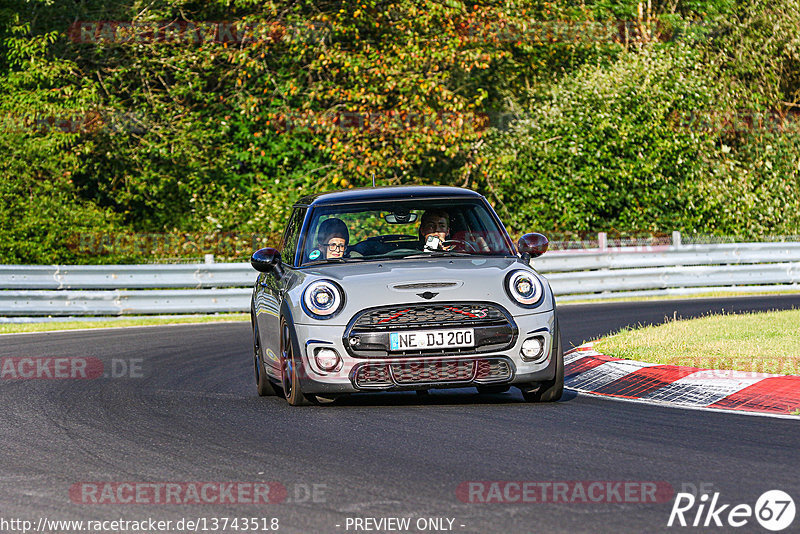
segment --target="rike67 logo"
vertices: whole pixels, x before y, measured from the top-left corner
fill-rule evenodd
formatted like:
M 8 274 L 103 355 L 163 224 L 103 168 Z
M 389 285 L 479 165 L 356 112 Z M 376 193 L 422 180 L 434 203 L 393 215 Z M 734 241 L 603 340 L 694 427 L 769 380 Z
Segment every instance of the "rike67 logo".
M 711 496 L 703 493 L 698 499 L 691 493 L 677 493 L 669 518 L 667 527 L 682 526 L 702 527 L 717 526 L 741 527 L 747 524 L 754 518 L 761 527 L 773 532 L 782 531 L 792 524 L 796 511 L 795 504 L 791 496 L 780 490 L 771 490 L 762 494 L 757 500 L 754 507 L 747 504 L 724 504 L 720 502 L 720 493 L 716 492 Z

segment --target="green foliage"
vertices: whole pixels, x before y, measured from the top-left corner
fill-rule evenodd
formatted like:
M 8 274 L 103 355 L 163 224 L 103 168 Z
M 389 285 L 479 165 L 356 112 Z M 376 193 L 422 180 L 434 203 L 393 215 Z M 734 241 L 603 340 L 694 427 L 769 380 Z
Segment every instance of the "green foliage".
M 0 198 L 4 199 L 0 204 L 0 227 L 4 236 L 0 243 L 0 257 L 6 263 L 69 263 L 83 260 L 72 248 L 68 247 L 65 238 L 68 233 L 107 231 L 113 230 L 114 214 L 78 197 L 70 177 L 72 171 L 64 169 L 76 169 L 79 165 L 75 154 L 71 153 L 59 137 L 65 134 L 55 133 L 50 138 L 41 140 L 34 146 L 19 136 L 15 139 L 7 134 L 0 137 L 0 152 L 7 156 L 3 159 L 2 176 L 7 178 L 0 181 Z M 54 158 L 52 154 L 60 154 L 60 159 Z M 110 256 L 109 261 L 120 259 Z
M 546 94 L 537 95 L 528 117 L 515 123 L 509 131 L 496 134 L 485 148 L 483 178 L 477 183 L 499 201 L 508 223 L 517 231 L 532 229 L 581 232 L 604 228 L 622 231 L 688 229 L 703 225 L 706 214 L 698 196 L 697 185 L 706 180 L 707 173 L 716 163 L 706 156 L 716 150 L 712 138 L 683 127 L 683 119 L 686 114 L 710 109 L 714 100 L 714 88 L 708 84 L 697 54 L 688 47 L 679 46 L 671 49 L 647 49 L 635 54 L 627 54 L 610 67 L 586 67 L 563 79 Z
M 799 101 L 797 0 L 752 0 L 740 5 L 731 0 L 547 2 L 536 0 L 475 4 L 452 0 L 424 4 L 411 0 L 343 2 L 127 0 L 109 5 L 99 0 L 0 0 L 0 155 L 0 229 L 7 238 L 0 247 L 0 261 L 44 263 L 142 261 L 162 251 L 137 249 L 99 254 L 74 247 L 82 234 L 239 235 L 229 257 L 237 257 L 256 243 L 275 245 L 291 204 L 303 193 L 368 185 L 374 172 L 380 184 L 433 183 L 474 186 L 489 195 L 514 231 L 532 228 L 568 232 L 610 230 L 739 233 L 799 233 L 795 208 L 799 194 L 797 137 L 781 132 L 698 127 L 697 113 L 784 112 Z M 135 21 L 135 29 L 74 25 L 78 21 Z M 505 131 L 487 127 L 498 115 L 524 118 Z M 218 251 L 209 247 L 178 247 L 173 255 Z M 223 34 L 211 38 L 207 21 L 223 21 Z M 161 39 L 141 32 L 147 26 L 158 29 Z
M 741 103 L 748 103 L 760 110 L 782 108 L 785 103 L 800 105 L 800 13 L 800 0 L 779 0 L 772 2 L 764 0 L 749 0 L 740 4 L 733 15 L 717 21 L 716 36 L 711 42 L 708 61 L 720 74 L 720 83 L 725 84 L 730 95 Z
M 484 148 L 482 176 L 477 185 L 495 199 L 516 232 L 534 228 L 567 233 L 604 230 L 628 232 L 668 232 L 677 229 L 688 232 L 752 236 L 767 234 L 797 234 L 800 224 L 797 208 L 800 192 L 800 121 L 788 111 L 798 104 L 797 31 L 800 18 L 795 0 L 772 3 L 754 0 L 734 18 L 716 18 L 700 39 L 663 45 L 645 44 L 621 56 L 612 66 L 586 66 L 533 96 L 526 113 L 508 132 L 497 132 Z

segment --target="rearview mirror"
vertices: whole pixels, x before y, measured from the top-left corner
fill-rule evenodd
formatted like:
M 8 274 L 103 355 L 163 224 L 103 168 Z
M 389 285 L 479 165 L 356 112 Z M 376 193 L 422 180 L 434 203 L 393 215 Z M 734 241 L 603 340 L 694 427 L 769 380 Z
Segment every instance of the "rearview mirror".
M 530 258 L 535 258 L 540 256 L 546 252 L 549 245 L 549 241 L 544 235 L 537 233 L 529 233 L 524 235 L 519 239 L 518 246 L 519 253 Z
M 387 223 L 392 224 L 409 224 L 414 222 L 418 219 L 418 215 L 414 213 L 410 212 L 406 210 L 402 210 L 398 209 L 391 213 L 384 215 L 384 219 Z
M 280 271 L 281 259 L 279 251 L 273 248 L 268 247 L 260 249 L 253 253 L 250 260 L 251 266 L 258 271 L 267 273 L 273 270 Z

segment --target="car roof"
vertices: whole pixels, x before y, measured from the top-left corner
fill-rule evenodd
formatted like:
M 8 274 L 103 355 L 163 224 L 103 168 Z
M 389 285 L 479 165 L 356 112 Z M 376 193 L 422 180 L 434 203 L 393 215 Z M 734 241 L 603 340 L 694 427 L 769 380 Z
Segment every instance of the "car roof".
M 318 193 L 300 198 L 295 205 L 310 206 L 332 205 L 359 202 L 389 200 L 433 198 L 483 198 L 480 194 L 464 188 L 441 186 L 386 186 L 380 187 L 356 188 L 338 191 Z

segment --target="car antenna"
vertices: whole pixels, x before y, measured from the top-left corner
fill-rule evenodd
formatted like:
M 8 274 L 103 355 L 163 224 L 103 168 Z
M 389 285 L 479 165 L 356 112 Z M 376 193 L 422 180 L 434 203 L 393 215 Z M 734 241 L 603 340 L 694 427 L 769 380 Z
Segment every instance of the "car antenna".
M 375 187 L 375 174 L 373 170 L 372 175 L 372 186 Z

